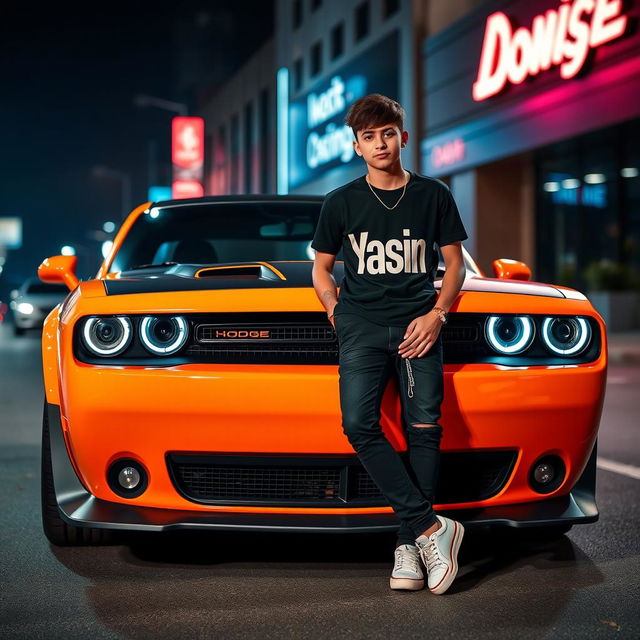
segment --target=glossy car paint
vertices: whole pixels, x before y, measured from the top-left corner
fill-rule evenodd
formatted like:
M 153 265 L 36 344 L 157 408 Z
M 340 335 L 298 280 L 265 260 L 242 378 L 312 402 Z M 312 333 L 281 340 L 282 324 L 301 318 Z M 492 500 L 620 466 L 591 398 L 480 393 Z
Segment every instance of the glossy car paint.
M 165 460 L 166 452 L 318 454 L 354 454 L 341 426 L 337 365 L 188 364 L 169 367 L 91 365 L 75 360 L 72 348 L 72 327 L 85 315 L 121 313 L 139 314 L 232 311 L 322 311 L 312 286 L 281 289 L 164 292 L 107 296 L 101 279 L 81 283 L 64 304 L 51 311 L 44 324 L 42 348 L 46 401 L 59 406 L 67 452 L 82 484 L 94 496 L 110 502 L 169 509 L 258 513 L 390 513 L 391 507 L 343 508 L 259 507 L 197 504 L 180 496 L 169 477 Z M 490 364 L 444 365 L 445 398 L 442 407 L 443 451 L 516 449 L 519 454 L 513 471 L 502 491 L 486 501 L 449 505 L 458 508 L 505 505 L 550 499 L 568 493 L 582 474 L 595 442 L 603 404 L 607 367 L 606 329 L 601 318 L 582 294 L 540 283 L 502 280 L 470 274 L 450 312 L 584 315 L 595 318 L 601 333 L 601 351 L 596 361 L 579 365 L 509 367 Z M 138 498 L 128 499 L 118 496 L 107 486 L 106 473 L 109 463 L 122 456 L 137 459 L 149 473 L 149 489 Z M 528 476 L 532 463 L 547 453 L 560 456 L 568 469 L 565 480 L 556 490 L 543 496 L 529 488 Z M 381 404 L 381 424 L 391 443 L 399 452 L 407 448 L 401 425 L 400 401 L 395 382 L 390 379 Z M 133 211 L 116 237 L 114 249 L 97 274 L 98 278 L 116 277 L 106 273 L 112 257 L 134 218 L 146 209 L 149 203 Z

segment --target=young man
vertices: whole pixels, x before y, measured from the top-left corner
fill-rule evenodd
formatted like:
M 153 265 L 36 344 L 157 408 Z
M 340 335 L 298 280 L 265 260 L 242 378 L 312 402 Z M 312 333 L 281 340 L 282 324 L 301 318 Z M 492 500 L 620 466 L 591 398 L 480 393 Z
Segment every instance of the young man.
M 432 507 L 437 477 L 442 428 L 438 423 L 443 395 L 443 377 L 441 328 L 466 276 L 460 242 L 468 237 L 449 189 L 444 183 L 403 169 L 400 156 L 409 134 L 403 128 L 404 110 L 396 101 L 376 93 L 353 102 L 344 122 L 354 130 L 354 150 L 367 164 L 367 174 L 326 194 L 312 245 L 316 252 L 313 270 L 314 287 L 336 332 L 339 345 L 339 386 L 343 430 L 363 465 L 401 520 L 390 587 L 394 589 L 422 589 L 425 583 L 420 558 L 427 569 L 429 590 L 437 595 L 446 592 L 457 574 L 457 555 L 464 532 L 462 524 L 435 514 Z M 410 470 L 384 435 L 379 422 L 381 400 L 391 369 L 398 377 Z M 438 261 L 433 243 L 439 244 L 447 267 L 438 298 L 433 283 Z M 343 249 L 345 272 L 339 299 L 332 271 L 339 248 Z

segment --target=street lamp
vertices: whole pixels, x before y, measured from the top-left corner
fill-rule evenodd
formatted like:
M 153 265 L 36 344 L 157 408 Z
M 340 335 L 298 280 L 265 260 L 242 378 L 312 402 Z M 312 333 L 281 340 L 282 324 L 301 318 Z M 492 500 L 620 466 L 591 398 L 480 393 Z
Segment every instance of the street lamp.
M 188 113 L 188 106 L 185 104 L 167 100 L 162 98 L 146 95 L 148 94 L 137 94 L 133 99 L 134 104 L 139 107 L 143 107 L 154 106 L 166 110 L 177 113 L 182 116 L 186 116 Z
M 94 166 L 92 170 L 92 174 L 94 177 L 118 180 L 121 182 L 121 202 L 122 212 L 121 216 L 123 219 L 131 212 L 131 179 L 129 174 L 109 168 L 105 166 Z

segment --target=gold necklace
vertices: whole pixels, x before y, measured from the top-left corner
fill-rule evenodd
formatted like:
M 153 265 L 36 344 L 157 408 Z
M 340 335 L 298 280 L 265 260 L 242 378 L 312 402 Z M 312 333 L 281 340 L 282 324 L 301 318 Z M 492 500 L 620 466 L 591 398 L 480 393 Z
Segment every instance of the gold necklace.
M 369 181 L 368 174 L 364 178 L 373 194 L 379 201 L 387 210 L 392 210 L 396 208 L 402 199 L 406 191 L 406 187 L 410 178 L 406 180 L 403 189 L 402 193 L 396 204 L 391 207 L 387 206 L 375 192 L 372 186 Z

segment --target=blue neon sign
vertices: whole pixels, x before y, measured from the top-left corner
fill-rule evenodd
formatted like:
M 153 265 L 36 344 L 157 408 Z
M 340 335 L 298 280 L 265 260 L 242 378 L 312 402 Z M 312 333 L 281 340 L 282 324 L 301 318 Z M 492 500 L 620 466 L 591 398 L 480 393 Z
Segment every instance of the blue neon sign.
M 296 188 L 320 176 L 326 171 L 358 161 L 362 162 L 353 149 L 353 131 L 343 123 L 349 107 L 357 99 L 370 93 L 379 93 L 398 99 L 398 32 L 394 31 L 355 59 L 315 85 L 308 93 L 289 104 L 288 141 L 288 188 Z

